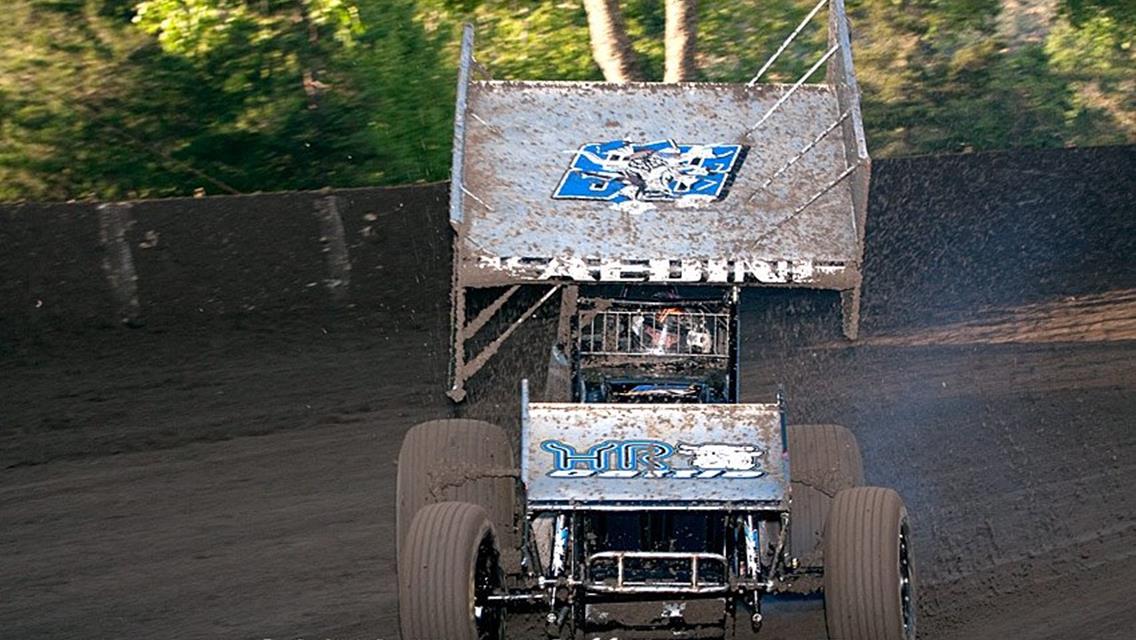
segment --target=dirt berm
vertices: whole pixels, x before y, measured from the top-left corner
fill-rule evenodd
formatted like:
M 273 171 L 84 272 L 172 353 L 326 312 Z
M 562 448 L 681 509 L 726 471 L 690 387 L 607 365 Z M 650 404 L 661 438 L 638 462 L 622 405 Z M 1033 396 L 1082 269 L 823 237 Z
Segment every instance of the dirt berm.
M 245 313 L 203 323 L 168 315 L 140 329 L 0 326 L 0 638 L 397 638 L 393 540 L 394 463 L 402 434 L 412 423 L 452 413 L 444 391 L 448 242 L 435 229 L 407 248 L 417 255 L 366 283 L 367 296 L 338 311 Z M 921 580 L 920 637 L 929 639 L 1132 638 L 1136 623 L 1130 590 L 1136 566 L 1136 318 L 1136 148 L 902 159 L 876 162 L 868 228 L 863 337 L 853 345 L 837 337 L 836 298 L 788 292 L 748 294 L 744 301 L 744 389 L 754 399 L 775 383 L 784 383 L 795 422 L 844 422 L 862 442 L 869 482 L 897 487 L 911 510 Z M 473 388 L 467 412 L 515 424 L 516 379 L 539 374 L 532 354 L 549 321 L 537 318 Z M 443 185 L 393 191 L 376 203 L 416 214 L 387 217 L 390 233 L 409 239 L 422 227 L 419 211 L 438 221 L 444 213 Z M 814 598 L 775 601 L 761 638 L 823 638 L 820 603 Z M 259 290 L 271 290 L 271 271 L 251 265 L 243 274 Z

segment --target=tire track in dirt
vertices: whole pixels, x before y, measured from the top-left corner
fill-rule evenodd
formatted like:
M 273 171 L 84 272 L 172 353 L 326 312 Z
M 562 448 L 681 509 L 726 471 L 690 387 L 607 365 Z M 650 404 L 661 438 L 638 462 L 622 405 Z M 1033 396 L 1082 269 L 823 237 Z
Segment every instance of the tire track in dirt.
M 1136 290 L 1129 289 L 1007 308 L 981 309 L 973 312 L 973 319 L 937 326 L 932 329 L 908 333 L 896 333 L 869 337 L 863 342 L 869 345 L 892 346 L 970 345 L 974 344 L 1102 342 L 1136 340 Z

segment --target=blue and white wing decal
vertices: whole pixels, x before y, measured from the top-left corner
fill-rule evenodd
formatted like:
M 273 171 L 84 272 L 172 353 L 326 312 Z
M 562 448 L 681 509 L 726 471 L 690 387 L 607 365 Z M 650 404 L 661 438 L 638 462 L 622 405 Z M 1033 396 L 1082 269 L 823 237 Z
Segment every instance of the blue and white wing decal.
M 615 204 L 631 201 L 659 202 L 714 201 L 724 198 L 732 181 L 743 161 L 747 148 L 742 145 L 713 145 L 677 144 L 672 140 L 662 140 L 645 144 L 636 144 L 621 139 L 605 142 L 584 144 L 576 151 L 552 198 L 606 201 Z

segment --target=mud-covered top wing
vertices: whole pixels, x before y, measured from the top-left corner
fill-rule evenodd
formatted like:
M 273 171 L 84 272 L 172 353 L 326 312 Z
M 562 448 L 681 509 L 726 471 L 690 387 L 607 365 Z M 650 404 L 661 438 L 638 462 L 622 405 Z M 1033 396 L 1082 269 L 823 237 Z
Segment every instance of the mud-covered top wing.
M 557 278 L 576 280 L 650 279 L 668 261 L 690 261 L 687 277 L 726 269 L 726 281 L 746 280 L 756 283 L 820 281 L 859 265 L 861 230 L 851 181 L 832 184 L 849 166 L 849 149 L 839 131 L 823 135 L 843 114 L 837 90 L 827 85 L 804 85 L 757 129 L 752 128 L 789 88 L 783 85 L 691 85 L 473 81 L 468 86 L 461 181 L 461 202 L 452 211 L 459 237 L 461 268 L 466 282 L 489 284 Z

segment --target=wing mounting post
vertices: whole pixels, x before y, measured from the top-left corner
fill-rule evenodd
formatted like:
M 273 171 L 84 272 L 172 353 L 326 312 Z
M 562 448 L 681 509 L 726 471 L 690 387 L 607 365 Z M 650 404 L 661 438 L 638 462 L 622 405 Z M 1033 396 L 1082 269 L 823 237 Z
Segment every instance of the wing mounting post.
M 457 290 L 455 297 L 455 320 L 454 343 L 452 347 L 453 358 L 451 364 L 450 389 L 447 394 L 452 399 L 457 402 L 463 401 L 466 395 L 465 383 L 484 367 L 497 352 L 505 341 L 548 300 L 561 289 L 561 284 L 552 286 L 539 298 L 529 306 L 473 357 L 466 359 L 467 345 L 500 310 L 519 289 L 518 284 L 510 287 L 482 311 L 472 320 L 466 321 L 465 298 L 465 289 Z

